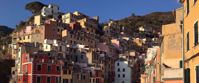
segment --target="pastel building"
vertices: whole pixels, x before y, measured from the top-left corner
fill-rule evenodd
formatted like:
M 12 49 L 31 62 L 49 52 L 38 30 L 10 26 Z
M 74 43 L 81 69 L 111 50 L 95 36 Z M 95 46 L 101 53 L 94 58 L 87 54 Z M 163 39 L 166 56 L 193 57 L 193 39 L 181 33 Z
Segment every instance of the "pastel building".
M 73 64 L 65 63 L 63 67 L 62 66 L 61 78 L 61 82 L 59 83 L 74 83 L 73 80 Z
M 129 64 L 127 60 L 120 58 L 122 59 L 117 60 L 115 63 L 115 78 L 114 83 L 131 83 L 132 81 L 132 72 L 131 74 L 132 70 L 130 66 L 129 68 Z
M 28 26 L 21 30 L 13 33 L 12 36 L 12 42 L 14 43 L 21 42 L 19 43 L 28 42 L 36 42 L 43 43 L 45 39 L 56 40 L 54 39 L 58 40 L 56 39 L 61 39 L 61 35 L 58 31 L 60 30 L 58 27 L 56 22 L 52 21 L 49 20 L 49 22 L 45 22 L 44 24 L 36 26 Z M 65 27 L 67 26 L 62 26 Z
M 160 51 L 160 47 L 156 46 L 155 46 L 151 48 L 148 48 L 146 57 L 145 62 L 145 69 L 144 74 L 141 75 L 141 83 L 161 83 L 161 62 L 160 64 L 161 60 Z
M 163 65 L 161 69 L 162 69 L 162 80 L 166 83 L 174 82 L 183 83 L 183 76 L 182 59 L 182 27 L 182 13 L 183 9 L 181 8 L 177 9 L 176 8 L 175 15 L 175 22 L 170 24 L 163 25 L 162 28 L 162 35 L 163 37 L 161 47 L 161 53 L 162 59 L 161 64 Z

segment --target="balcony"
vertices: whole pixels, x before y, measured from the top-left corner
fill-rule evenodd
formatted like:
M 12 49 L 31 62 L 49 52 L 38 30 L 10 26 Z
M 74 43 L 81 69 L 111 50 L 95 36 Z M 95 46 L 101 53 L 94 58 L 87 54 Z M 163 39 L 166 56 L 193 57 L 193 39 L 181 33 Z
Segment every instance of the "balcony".
M 183 76 L 183 69 L 181 68 L 166 68 L 165 70 L 164 68 L 162 79 L 165 80 L 182 80 Z

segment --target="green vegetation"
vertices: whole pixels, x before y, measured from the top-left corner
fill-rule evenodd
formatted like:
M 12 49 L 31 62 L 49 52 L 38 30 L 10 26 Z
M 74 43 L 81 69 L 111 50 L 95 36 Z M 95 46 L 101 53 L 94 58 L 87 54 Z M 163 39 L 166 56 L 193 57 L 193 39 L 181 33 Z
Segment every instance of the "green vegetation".
M 35 15 L 37 14 L 40 14 L 41 13 L 41 9 L 45 6 L 46 6 L 46 5 L 40 2 L 36 1 L 35 2 L 31 2 L 27 4 L 26 3 L 25 9 L 31 11 L 29 12 L 33 12 L 31 13 Z
M 171 23 L 175 21 L 175 16 L 174 18 L 173 12 L 156 12 L 142 16 L 135 16 L 135 14 L 132 16 L 119 20 L 116 21 L 118 24 L 132 29 L 137 30 L 138 28 L 138 27 L 142 26 L 146 26 L 146 30 L 147 28 L 148 27 L 152 27 L 154 31 L 155 30 L 157 32 L 161 32 L 161 27 L 163 24 L 167 24 Z
M 34 1 L 36 2 L 31 2 L 27 4 L 26 3 L 25 9 L 29 11 L 33 14 L 27 21 L 22 21 L 17 25 L 16 26 L 16 31 L 18 31 L 24 28 L 25 28 L 25 25 L 26 27 L 29 23 L 33 23 L 34 19 L 34 16 L 40 14 L 41 13 L 41 9 L 45 6 L 46 6 L 46 5 L 40 2 Z

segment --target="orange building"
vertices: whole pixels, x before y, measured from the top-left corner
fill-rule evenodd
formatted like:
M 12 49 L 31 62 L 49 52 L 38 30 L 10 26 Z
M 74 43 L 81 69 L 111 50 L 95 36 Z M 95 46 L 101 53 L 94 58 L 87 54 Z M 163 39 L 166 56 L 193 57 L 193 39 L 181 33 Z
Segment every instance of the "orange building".
M 199 83 L 199 42 L 198 35 L 199 33 L 198 28 L 199 12 L 199 1 L 197 0 L 181 0 L 181 2 L 183 5 L 184 12 L 183 10 L 184 18 L 184 49 L 185 49 L 184 52 L 185 53 L 184 58 L 185 76 L 184 81 L 185 79 L 185 83 Z

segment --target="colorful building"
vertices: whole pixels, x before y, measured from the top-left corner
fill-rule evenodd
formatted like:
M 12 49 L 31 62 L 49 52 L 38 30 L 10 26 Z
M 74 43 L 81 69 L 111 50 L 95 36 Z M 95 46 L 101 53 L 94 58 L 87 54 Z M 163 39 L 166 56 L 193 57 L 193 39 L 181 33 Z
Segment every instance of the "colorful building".
M 29 54 L 25 53 L 22 55 L 22 72 L 23 73 L 19 74 L 18 79 L 18 83 L 60 83 L 61 81 L 61 77 L 62 61 L 57 59 L 56 59 L 55 55 L 54 55 L 49 52 L 50 53 L 46 53 L 38 52 L 39 53 L 34 52 L 33 54 Z
M 197 0 L 180 0 L 183 5 L 183 9 L 184 11 L 182 12 L 184 16 L 183 15 L 184 25 L 184 34 L 183 32 L 184 38 L 184 58 L 185 78 L 184 76 L 185 83 L 199 83 L 199 51 L 199 47 L 198 42 L 199 44 L 198 33 L 199 33 L 198 28 L 198 23 L 199 13 L 198 15 L 199 9 L 199 1 Z
M 61 83 L 73 83 L 73 76 L 72 78 L 73 74 L 73 64 L 71 64 L 65 63 L 62 70 L 61 75 Z
M 160 66 L 160 62 L 161 58 L 160 57 L 160 47 L 156 46 L 155 46 L 151 48 L 148 48 L 147 53 L 147 55 L 145 61 L 145 70 L 144 74 L 141 75 L 141 83 L 161 83 L 161 77 Z

